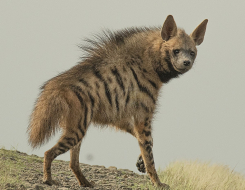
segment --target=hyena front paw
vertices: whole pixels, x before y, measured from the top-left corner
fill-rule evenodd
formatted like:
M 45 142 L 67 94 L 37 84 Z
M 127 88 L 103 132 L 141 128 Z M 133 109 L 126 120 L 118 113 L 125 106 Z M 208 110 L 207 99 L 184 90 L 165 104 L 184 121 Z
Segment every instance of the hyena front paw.
M 156 187 L 158 188 L 156 189 L 166 190 L 170 190 L 170 186 L 164 183 L 162 183 Z
M 140 172 L 145 173 L 146 171 L 144 162 L 142 156 L 140 155 L 138 159 L 136 164 L 137 168 Z

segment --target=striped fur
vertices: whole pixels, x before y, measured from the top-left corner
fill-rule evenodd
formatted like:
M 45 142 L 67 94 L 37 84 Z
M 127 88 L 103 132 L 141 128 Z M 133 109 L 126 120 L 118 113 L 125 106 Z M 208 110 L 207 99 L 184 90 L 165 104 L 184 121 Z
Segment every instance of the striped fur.
M 171 15 L 166 19 L 162 28 L 158 27 L 146 28 L 131 28 L 116 32 L 106 31 L 100 36 L 95 36 L 95 40 L 86 39 L 87 44 L 81 48 L 87 53 L 80 63 L 69 70 L 51 79 L 44 84 L 41 89 L 41 93 L 36 103 L 30 119 L 30 123 L 28 128 L 29 140 L 30 145 L 34 148 L 38 147 L 49 140 L 50 137 L 61 127 L 63 134 L 55 146 L 49 150 L 45 152 L 44 161 L 44 182 L 50 185 L 55 184 L 51 177 L 51 163 L 57 156 L 70 150 L 71 154 L 71 159 L 70 166 L 78 180 L 81 186 L 91 187 L 92 186 L 83 175 L 79 167 L 79 154 L 81 142 L 91 122 L 103 126 L 111 126 L 129 133 L 137 138 L 141 151 L 141 157 L 148 173 L 152 181 L 157 187 L 168 188 L 168 186 L 160 182 L 155 169 L 152 148 L 153 144 L 151 132 L 152 128 L 151 124 L 159 93 L 162 84 L 188 71 L 192 66 L 196 57 L 197 52 L 196 47 L 203 40 L 206 28 L 207 20 L 203 21 L 194 31 L 189 37 L 182 29 L 177 29 L 175 22 Z

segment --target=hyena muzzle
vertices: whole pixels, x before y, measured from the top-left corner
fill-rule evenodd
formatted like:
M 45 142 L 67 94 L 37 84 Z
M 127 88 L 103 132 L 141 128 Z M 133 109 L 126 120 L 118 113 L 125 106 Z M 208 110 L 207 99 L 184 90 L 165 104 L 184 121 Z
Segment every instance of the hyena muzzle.
M 208 20 L 205 20 L 188 36 L 183 29 L 178 29 L 172 16 L 170 14 L 166 19 L 162 27 L 154 27 L 130 28 L 114 32 L 108 31 L 104 31 L 102 35 L 97 35 L 95 40 L 86 39 L 87 45 L 81 47 L 87 54 L 80 63 L 46 82 L 41 88 L 41 93 L 36 103 L 30 119 L 30 123 L 28 128 L 29 138 L 29 142 L 33 148 L 39 147 L 44 143 L 61 127 L 63 133 L 56 145 L 44 153 L 44 183 L 51 185 L 57 183 L 51 179 L 51 163 L 57 156 L 70 150 L 70 166 L 76 177 L 80 185 L 86 187 L 93 187 L 83 175 L 79 166 L 79 153 L 82 140 L 85 135 L 87 130 L 91 123 L 98 124 L 101 126 L 112 126 L 129 133 L 137 138 L 141 152 L 137 165 L 140 171 L 148 173 L 153 184 L 157 187 L 163 189 L 169 189 L 168 185 L 161 183 L 156 172 L 154 162 L 152 150 L 153 143 L 152 134 L 152 121 L 157 101 L 159 91 L 163 83 L 167 83 L 171 79 L 179 76 L 191 69 L 197 54 L 196 46 L 201 44 L 204 38 L 206 27 Z

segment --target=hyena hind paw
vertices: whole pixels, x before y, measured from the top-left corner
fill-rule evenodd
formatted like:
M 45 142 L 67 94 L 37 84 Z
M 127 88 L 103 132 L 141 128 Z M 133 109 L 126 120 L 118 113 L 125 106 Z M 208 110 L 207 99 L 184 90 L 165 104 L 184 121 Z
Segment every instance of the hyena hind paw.
M 139 171 L 143 173 L 147 172 L 146 171 L 144 162 L 141 155 L 140 155 L 137 161 L 136 166 L 138 170 Z
M 44 180 L 43 183 L 46 184 L 50 186 L 54 185 L 59 186 L 59 182 L 55 180 Z
M 88 187 L 92 188 L 95 187 L 95 182 L 93 181 L 89 182 L 87 181 L 86 183 L 82 184 L 80 184 L 80 187 Z

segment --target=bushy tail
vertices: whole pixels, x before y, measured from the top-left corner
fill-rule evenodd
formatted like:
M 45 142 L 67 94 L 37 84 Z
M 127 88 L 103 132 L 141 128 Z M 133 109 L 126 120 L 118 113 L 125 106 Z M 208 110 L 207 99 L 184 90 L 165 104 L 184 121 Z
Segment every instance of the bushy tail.
M 28 127 L 27 131 L 29 138 L 29 144 L 34 148 L 40 147 L 43 144 L 49 140 L 51 136 L 55 134 L 59 127 L 59 123 L 61 123 L 66 117 L 69 110 L 69 106 L 64 97 L 64 91 L 63 93 L 57 90 L 45 90 L 45 88 L 36 102 L 35 107 L 31 115 L 29 127 Z

